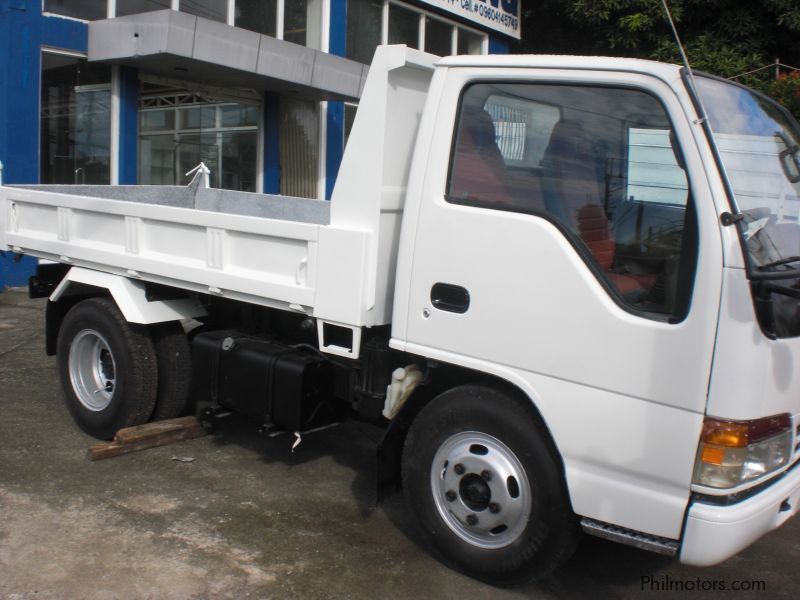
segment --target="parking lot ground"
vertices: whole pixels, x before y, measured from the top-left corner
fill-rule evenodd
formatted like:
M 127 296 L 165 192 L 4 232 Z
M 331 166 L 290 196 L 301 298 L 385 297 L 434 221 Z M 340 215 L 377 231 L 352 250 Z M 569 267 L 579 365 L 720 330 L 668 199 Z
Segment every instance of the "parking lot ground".
M 430 556 L 415 540 L 413 516 L 404 511 L 400 493 L 375 506 L 374 449 L 380 430 L 353 422 L 306 437 L 293 453 L 291 437 L 264 438 L 257 433 L 255 425 L 233 417 L 222 420 L 212 436 L 96 462 L 86 460 L 86 449 L 91 442 L 72 422 L 62 402 L 54 359 L 44 355 L 43 301 L 31 301 L 21 292 L 0 293 L 0 598 L 425 598 L 596 598 L 681 597 L 687 594 L 659 591 L 659 584 L 674 589 L 743 584 L 756 590 L 721 593 L 692 591 L 691 598 L 800 598 L 800 520 L 794 520 L 718 568 L 689 569 L 668 558 L 586 537 L 571 562 L 545 581 L 509 590 L 496 589 L 449 570 Z

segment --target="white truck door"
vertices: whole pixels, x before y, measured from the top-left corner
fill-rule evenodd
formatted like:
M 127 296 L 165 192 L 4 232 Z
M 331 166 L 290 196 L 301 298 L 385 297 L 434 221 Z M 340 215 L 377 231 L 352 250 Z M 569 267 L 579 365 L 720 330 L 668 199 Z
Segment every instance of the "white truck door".
M 397 346 L 425 356 L 495 374 L 523 389 L 539 409 L 562 455 L 574 509 L 580 515 L 677 540 L 689 494 L 696 449 L 706 401 L 720 294 L 722 262 L 719 227 L 690 121 L 675 93 L 665 83 L 644 73 L 453 67 L 447 71 L 435 126 L 424 135 L 430 149 L 421 196 L 408 199 L 405 226 L 416 216 L 416 241 L 401 257 L 401 273 L 410 273 L 407 301 L 405 330 L 393 332 Z

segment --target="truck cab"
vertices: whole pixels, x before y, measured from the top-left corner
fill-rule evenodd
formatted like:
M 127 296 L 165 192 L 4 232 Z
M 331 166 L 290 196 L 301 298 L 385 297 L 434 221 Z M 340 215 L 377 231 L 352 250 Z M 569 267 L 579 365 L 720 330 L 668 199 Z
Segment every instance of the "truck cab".
M 571 505 L 586 532 L 679 556 L 687 564 L 710 565 L 729 557 L 797 512 L 800 472 L 796 468 L 800 383 L 793 367 L 798 359 L 797 256 L 800 252 L 797 124 L 786 112 L 762 96 L 735 84 L 704 76 L 693 79 L 678 67 L 631 60 L 512 56 L 444 59 L 434 75 L 417 142 L 403 219 L 405 238 L 401 239 L 391 344 L 394 348 L 490 375 L 520 390 L 541 418 L 556 449 Z M 513 525 L 493 519 L 468 524 L 469 511 L 447 499 L 448 470 L 464 448 L 441 439 L 454 456 L 437 455 L 431 482 L 439 517 L 456 536 L 475 545 L 489 545 L 504 537 L 511 546 Z M 469 458 L 478 464 L 466 474 L 497 470 L 504 460 L 500 450 Z M 533 490 L 538 482 L 531 476 L 522 488 Z

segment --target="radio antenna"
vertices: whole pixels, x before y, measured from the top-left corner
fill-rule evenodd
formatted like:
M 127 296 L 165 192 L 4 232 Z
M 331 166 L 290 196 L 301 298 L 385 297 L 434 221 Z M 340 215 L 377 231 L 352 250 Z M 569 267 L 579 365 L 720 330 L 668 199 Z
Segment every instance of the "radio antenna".
M 698 123 L 702 123 L 706 121 L 706 113 L 699 91 L 697 87 L 695 78 L 686 53 L 675 24 L 670 10 L 666 0 L 661 0 L 668 21 L 679 50 L 684 66 L 686 69 L 692 90 L 697 101 L 700 114 Z

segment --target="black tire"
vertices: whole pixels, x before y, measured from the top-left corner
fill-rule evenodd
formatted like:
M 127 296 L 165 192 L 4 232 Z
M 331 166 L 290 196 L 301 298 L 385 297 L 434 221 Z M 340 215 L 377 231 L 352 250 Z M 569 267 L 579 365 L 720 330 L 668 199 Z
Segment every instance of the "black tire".
M 75 305 L 66 315 L 59 331 L 57 345 L 57 363 L 67 407 L 76 422 L 84 432 L 99 439 L 111 439 L 119 429 L 147 422 L 155 405 L 157 386 L 157 364 L 154 346 L 146 327 L 128 323 L 112 300 L 105 298 L 90 298 Z M 94 352 L 100 357 L 96 361 L 84 359 Z M 89 388 L 99 386 L 93 391 Z
M 191 378 L 191 366 L 190 349 L 188 338 L 179 322 L 170 322 L 151 327 L 151 331 L 157 357 L 158 371 L 158 387 L 157 398 L 151 420 L 156 421 L 174 418 L 182 415 L 186 411 L 189 395 L 189 390 Z
M 503 393 L 484 386 L 466 385 L 442 393 L 423 409 L 413 423 L 405 442 L 402 459 L 402 480 L 408 510 L 417 516 L 423 538 L 444 562 L 468 575 L 496 585 L 509 586 L 544 577 L 569 559 L 575 548 L 579 534 L 577 519 L 571 509 L 561 469 L 542 428 L 525 408 Z M 433 479 L 434 459 L 437 464 Z

